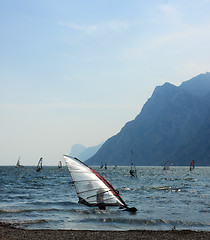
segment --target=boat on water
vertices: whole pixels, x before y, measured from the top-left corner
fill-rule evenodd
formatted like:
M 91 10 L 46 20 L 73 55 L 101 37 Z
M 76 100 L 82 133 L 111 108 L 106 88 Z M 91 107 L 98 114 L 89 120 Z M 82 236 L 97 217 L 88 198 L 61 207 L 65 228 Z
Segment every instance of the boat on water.
M 42 168 L 42 160 L 43 162 L 42 158 L 43 157 L 41 157 L 37 165 L 37 167 L 36 171 L 39 172 Z
M 122 199 L 118 191 L 115 190 L 112 185 L 99 174 L 94 170 L 84 163 L 78 159 L 74 157 L 70 157 L 64 154 L 64 159 L 67 165 L 68 169 L 70 173 L 75 186 L 76 192 L 79 199 L 78 203 L 85 205 L 89 207 L 97 207 L 101 210 L 105 210 L 107 206 L 112 207 L 120 207 L 120 209 L 131 212 L 135 212 L 138 210 L 134 207 L 128 207 L 126 203 Z
M 58 166 L 58 168 L 62 168 L 62 163 L 63 162 L 59 161 Z
M 129 172 L 132 177 L 137 177 L 137 172 L 135 164 L 133 158 L 133 152 L 131 149 L 131 167 Z
M 170 162 L 171 161 L 168 161 L 164 164 L 163 169 L 164 170 L 169 170 Z
M 105 164 L 104 168 L 107 169 L 107 164 L 105 160 Z
M 192 171 L 195 167 L 195 161 L 193 159 L 190 164 L 190 171 Z
M 24 166 L 20 164 L 20 158 L 19 156 L 17 163 L 16 164 L 16 168 L 23 168 Z

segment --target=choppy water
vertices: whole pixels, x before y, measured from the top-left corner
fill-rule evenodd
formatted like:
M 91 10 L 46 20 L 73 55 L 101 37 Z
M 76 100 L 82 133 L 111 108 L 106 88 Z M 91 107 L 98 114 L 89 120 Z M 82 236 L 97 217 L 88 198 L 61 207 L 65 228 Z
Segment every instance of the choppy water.
M 105 211 L 101 211 L 95 208 L 89 208 L 77 203 L 78 199 L 69 173 L 67 167 L 60 169 L 56 167 L 44 167 L 40 172 L 36 172 L 36 167 L 26 167 L 22 169 L 18 169 L 14 167 L 0 167 L 0 220 L 13 223 L 17 223 L 21 227 L 29 229 L 81 229 L 104 230 L 125 230 L 138 229 L 171 230 L 174 226 L 178 229 L 205 230 L 210 230 L 210 207 L 209 202 L 210 190 L 210 167 L 198 167 L 190 172 L 188 167 L 172 167 L 167 171 L 163 171 L 161 167 L 138 167 L 138 178 L 133 178 L 129 176 L 129 167 L 119 167 L 115 169 L 109 166 L 108 170 L 101 170 L 96 167 L 94 169 L 109 181 L 119 192 L 124 201 L 130 206 L 134 206 L 138 209 L 137 213 L 133 214 L 114 208 L 109 208 Z

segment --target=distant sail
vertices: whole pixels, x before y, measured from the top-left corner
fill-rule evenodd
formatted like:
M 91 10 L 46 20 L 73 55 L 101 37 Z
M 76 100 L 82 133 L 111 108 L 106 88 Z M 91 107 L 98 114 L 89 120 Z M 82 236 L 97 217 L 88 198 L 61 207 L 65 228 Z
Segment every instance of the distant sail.
M 190 166 L 190 171 L 195 168 L 195 162 L 196 161 L 192 160 Z
M 24 166 L 20 164 L 20 158 L 19 156 L 17 163 L 16 164 L 16 168 L 23 168 Z
M 37 165 L 37 171 L 36 169 L 37 172 L 41 170 L 42 168 L 42 157 L 41 157 Z
M 137 177 L 137 173 L 133 158 L 133 152 L 131 149 L 131 168 L 129 172 L 132 177 Z
M 58 166 L 58 168 L 62 168 L 62 163 L 63 162 L 59 161 Z
M 164 165 L 163 170 L 169 170 L 170 161 L 167 161 Z
M 137 208 L 129 208 L 122 199 L 118 192 L 112 187 L 113 186 L 94 170 L 76 158 L 71 157 L 64 155 L 64 158 L 67 165 L 70 173 L 72 177 L 79 200 L 78 203 L 83 204 L 90 207 L 97 207 L 100 209 L 106 209 L 106 206 L 118 206 L 126 209 L 124 210 L 135 212 Z

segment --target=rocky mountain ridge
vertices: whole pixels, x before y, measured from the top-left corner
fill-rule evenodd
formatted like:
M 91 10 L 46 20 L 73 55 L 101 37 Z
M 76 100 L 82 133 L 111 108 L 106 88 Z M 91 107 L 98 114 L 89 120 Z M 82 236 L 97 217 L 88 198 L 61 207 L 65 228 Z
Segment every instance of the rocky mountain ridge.
M 87 164 L 94 165 L 98 165 L 102 162 L 106 161 L 108 165 L 130 165 L 130 152 L 133 151 L 136 165 L 162 165 L 165 161 L 169 160 L 175 165 L 189 165 L 192 159 L 196 158 L 195 160 L 198 165 L 210 165 L 210 145 L 209 128 L 210 124 L 209 120 L 210 104 L 210 73 L 201 74 L 183 83 L 177 87 L 170 83 L 166 83 L 161 86 L 156 87 L 150 99 L 144 105 L 141 111 L 133 121 L 126 123 L 119 133 L 107 140 L 97 152 L 96 154 L 86 161 Z

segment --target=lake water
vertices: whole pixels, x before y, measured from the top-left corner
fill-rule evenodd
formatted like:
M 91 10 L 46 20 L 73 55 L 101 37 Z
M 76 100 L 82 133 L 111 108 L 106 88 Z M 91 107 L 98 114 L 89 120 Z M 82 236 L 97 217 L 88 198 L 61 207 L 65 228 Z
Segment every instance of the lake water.
M 134 206 L 139 210 L 134 214 L 121 210 L 116 207 L 110 207 L 105 210 L 100 210 L 79 204 L 75 189 L 70 175 L 66 166 L 60 169 L 56 167 L 44 167 L 40 172 L 36 172 L 36 167 L 29 167 L 19 168 L 2 166 L 0 169 L 0 220 L 17 224 L 21 227 L 28 229 L 68 229 L 111 230 L 171 230 L 174 226 L 178 230 L 182 229 L 201 230 L 210 230 L 210 167 L 196 167 L 193 171 L 189 171 L 189 167 L 170 167 L 170 170 L 163 171 L 162 167 L 137 167 L 138 174 L 138 178 L 132 178 L 129 174 L 129 167 L 110 167 L 106 170 L 102 170 L 97 167 L 92 167 L 112 184 L 115 189 L 119 190 L 121 197 L 130 207 Z

